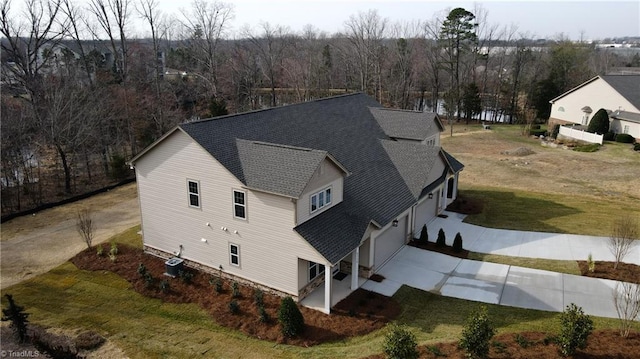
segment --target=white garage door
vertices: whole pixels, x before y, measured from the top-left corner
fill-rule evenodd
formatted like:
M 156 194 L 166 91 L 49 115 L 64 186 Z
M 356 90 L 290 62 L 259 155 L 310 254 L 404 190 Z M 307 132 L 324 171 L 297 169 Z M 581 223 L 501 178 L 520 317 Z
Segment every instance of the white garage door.
M 427 199 L 422 203 L 416 207 L 415 215 L 414 234 L 415 237 L 419 237 L 421 231 L 423 226 L 432 220 L 436 216 L 437 208 L 437 196 L 431 199 Z
M 378 269 L 396 252 L 405 244 L 407 221 L 407 216 L 398 219 L 398 226 L 396 227 L 391 226 L 383 233 L 375 238 L 375 268 Z

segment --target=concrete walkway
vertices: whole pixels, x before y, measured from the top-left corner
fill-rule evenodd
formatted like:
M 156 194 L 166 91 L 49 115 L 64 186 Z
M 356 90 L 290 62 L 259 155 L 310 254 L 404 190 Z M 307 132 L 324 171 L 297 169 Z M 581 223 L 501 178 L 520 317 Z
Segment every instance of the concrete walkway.
M 403 284 L 419 289 L 447 296 L 488 303 L 541 310 L 561 312 L 570 302 L 580 306 L 589 315 L 618 318 L 613 302 L 612 294 L 617 282 L 612 280 L 599 279 L 506 265 L 461 259 L 409 246 L 405 246 L 377 272 L 386 278 L 380 283 L 368 281 L 361 287 L 391 297 Z M 436 238 L 438 229 L 442 228 L 451 240 L 458 231 L 463 236 L 465 248 L 479 252 L 536 257 L 533 253 L 541 253 L 540 258 L 565 259 L 587 259 L 582 253 L 591 251 L 596 259 L 607 260 L 599 256 L 602 250 L 608 250 L 602 238 L 594 237 L 489 229 L 462 223 L 455 213 L 446 219 L 438 218 L 428 225 L 430 239 Z M 551 248 L 538 248 L 544 246 Z

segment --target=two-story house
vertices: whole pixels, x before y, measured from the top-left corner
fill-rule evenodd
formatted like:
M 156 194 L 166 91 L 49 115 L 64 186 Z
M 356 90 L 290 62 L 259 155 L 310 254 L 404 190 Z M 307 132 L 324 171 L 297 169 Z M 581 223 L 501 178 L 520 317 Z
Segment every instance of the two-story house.
M 325 291 L 322 310 L 328 313 L 338 299 L 331 291 L 337 272 L 345 273 L 351 290 L 355 290 L 372 274 L 456 197 L 458 175 L 463 166 L 439 147 L 439 134 L 444 129 L 436 114 L 382 108 L 375 100 L 364 94 L 354 94 L 181 124 L 129 161 L 136 169 L 145 251 L 164 257 L 178 255 L 191 265 L 220 271 L 225 275 L 300 300 L 316 289 Z

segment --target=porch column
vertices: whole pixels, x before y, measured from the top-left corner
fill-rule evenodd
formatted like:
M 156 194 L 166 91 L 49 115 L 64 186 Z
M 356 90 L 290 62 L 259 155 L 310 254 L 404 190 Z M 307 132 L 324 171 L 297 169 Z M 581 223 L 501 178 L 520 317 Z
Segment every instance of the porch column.
M 352 269 L 351 273 L 352 277 L 351 278 L 351 289 L 355 291 L 358 287 L 358 283 L 359 263 L 359 252 L 360 246 L 358 246 L 352 253 Z
M 332 267 L 329 262 L 325 267 L 325 287 L 324 310 L 325 313 L 330 314 L 331 309 L 332 305 Z

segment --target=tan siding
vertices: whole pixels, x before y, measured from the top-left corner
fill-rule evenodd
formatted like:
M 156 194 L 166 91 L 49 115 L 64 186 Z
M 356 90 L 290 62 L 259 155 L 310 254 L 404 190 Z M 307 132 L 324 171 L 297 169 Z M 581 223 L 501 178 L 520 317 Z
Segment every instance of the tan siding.
M 177 252 L 179 245 L 183 246 L 182 257 L 216 268 L 220 266 L 229 273 L 296 295 L 298 291 L 298 257 L 321 262 L 322 257 L 292 229 L 295 225 L 295 206 L 289 198 L 246 190 L 247 220 L 235 219 L 233 215 L 232 189 L 242 189 L 242 184 L 221 165 L 184 133 L 177 131 L 136 162 L 136 168 L 143 222 L 145 244 L 167 252 Z M 196 209 L 188 207 L 187 178 L 200 181 L 201 209 Z M 240 246 L 240 267 L 231 266 L 229 256 L 229 242 Z
M 310 210 L 310 196 L 319 191 L 330 186 L 332 187 L 332 204 L 324 207 L 316 212 L 313 213 L 314 216 L 341 202 L 343 198 L 343 173 L 330 161 L 326 159 L 322 164 L 323 168 L 322 171 L 318 168 L 304 190 L 297 202 L 297 223 L 300 224 L 312 217 Z

